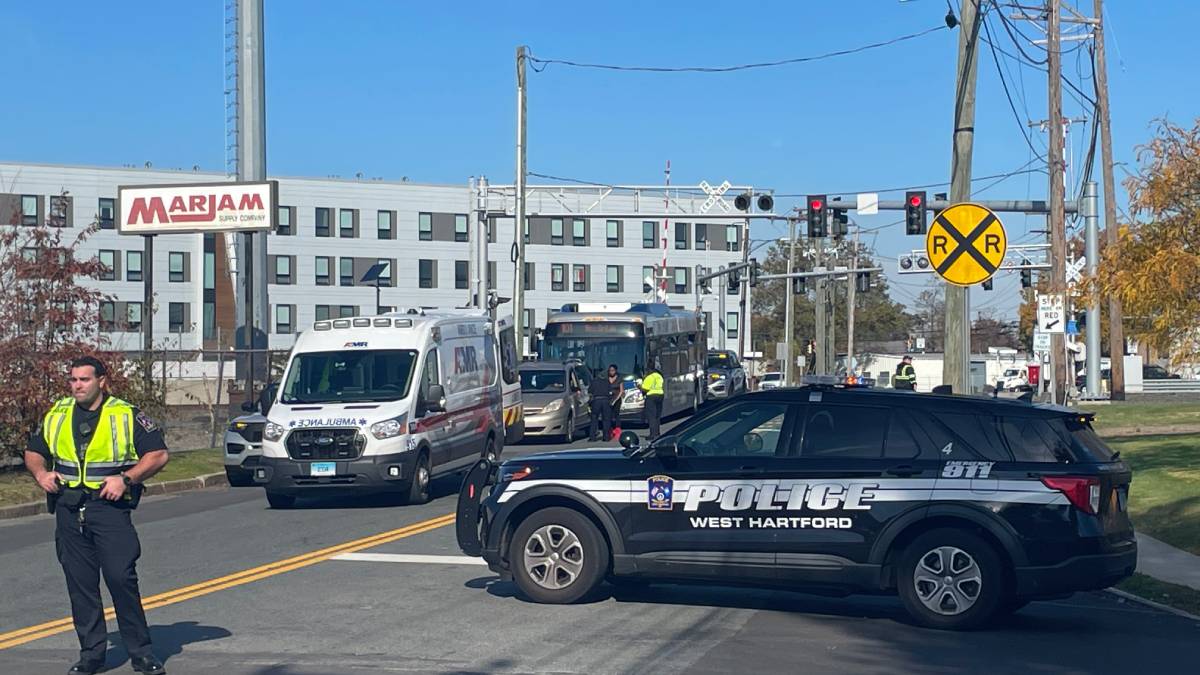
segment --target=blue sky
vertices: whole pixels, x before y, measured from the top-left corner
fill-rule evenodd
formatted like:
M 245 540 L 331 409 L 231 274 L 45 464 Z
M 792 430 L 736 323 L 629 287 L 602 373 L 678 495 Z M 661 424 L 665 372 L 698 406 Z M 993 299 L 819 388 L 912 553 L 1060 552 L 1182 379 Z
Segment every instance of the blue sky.
M 539 57 L 630 65 L 719 66 L 806 56 L 877 42 L 942 24 L 945 0 L 869 0 L 727 3 L 564 2 L 450 3 L 266 0 L 268 171 L 277 175 L 363 175 L 428 182 L 465 183 L 469 175 L 486 174 L 494 183 L 513 180 L 514 49 L 524 43 Z M 661 182 L 664 162 L 671 159 L 673 183 L 731 180 L 791 193 L 840 194 L 948 180 L 957 31 L 944 30 L 901 44 L 811 63 L 723 74 L 620 73 L 553 66 L 529 76 L 529 170 L 605 182 Z M 0 108 L 0 160 L 105 165 L 140 164 L 220 170 L 224 164 L 223 0 L 185 2 L 3 3 L 0 16 L 7 38 L 0 45 L 11 101 Z M 1193 27 L 1200 24 L 1200 2 L 1107 2 L 1114 143 L 1117 161 L 1135 165 L 1134 147 L 1147 139 L 1155 116 L 1189 124 L 1198 114 Z M 1021 124 L 1015 121 L 986 47 L 980 58 L 974 170 L 976 176 L 1007 173 L 1034 159 L 1019 126 L 1046 117 L 1046 73 L 1002 58 Z M 1046 195 L 1045 174 L 1013 177 L 978 196 L 982 198 L 1037 198 Z M 1011 274 L 998 277 L 995 292 L 972 291 L 974 307 L 1015 313 L 1017 279 Z M 879 230 L 873 242 L 886 257 L 921 244 L 898 225 Z M 1078 50 L 1064 56 L 1064 74 L 1090 94 L 1090 65 Z M 1035 240 L 1041 219 L 1007 215 L 1010 243 Z M 913 276 L 893 280 L 897 299 L 909 301 L 924 283 Z M 1077 168 L 1091 128 L 1076 124 L 1069 140 Z M 895 216 L 860 217 L 863 227 L 883 227 Z M 784 226 L 755 225 L 755 237 L 777 236 Z M 996 45 L 1016 51 L 993 17 Z M 1086 112 L 1068 95 L 1064 112 L 1075 117 Z M 1045 147 L 1044 134 L 1034 128 L 1029 135 L 1040 151 Z

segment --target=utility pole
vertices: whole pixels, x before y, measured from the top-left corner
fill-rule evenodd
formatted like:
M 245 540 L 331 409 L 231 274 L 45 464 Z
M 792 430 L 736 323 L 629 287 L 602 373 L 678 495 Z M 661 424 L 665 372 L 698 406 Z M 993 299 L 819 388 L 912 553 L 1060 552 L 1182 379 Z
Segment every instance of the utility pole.
M 815 311 L 815 334 L 816 348 L 813 357 L 815 363 L 813 372 L 818 375 L 828 374 L 825 367 L 827 347 L 826 310 L 826 292 L 828 285 L 828 279 L 825 275 L 817 278 L 814 307 Z M 823 271 L 823 240 L 819 238 L 808 239 L 815 247 L 815 263 L 814 270 Z
M 960 33 L 957 64 L 950 202 L 955 203 L 969 201 L 971 194 L 971 180 L 975 115 L 975 97 L 978 56 L 978 39 L 981 21 L 978 11 L 978 0 L 962 0 L 960 7 Z M 945 340 L 943 368 L 943 383 L 951 385 L 955 393 L 970 393 L 970 341 L 969 288 L 946 284 L 945 293 Z
M 242 181 L 266 181 L 265 111 L 264 24 L 263 0 L 238 0 L 238 107 L 239 127 L 237 156 L 238 179 Z M 253 398 L 257 354 L 254 350 L 266 346 L 265 334 L 268 323 L 267 246 L 268 232 L 258 233 L 244 232 L 241 263 L 244 285 L 244 346 L 249 350 L 245 377 L 247 397 Z M 256 328 L 264 335 L 263 340 L 255 340 Z M 268 370 L 264 361 L 263 373 Z
M 849 273 L 848 278 L 847 303 L 848 321 L 847 340 L 847 374 L 853 374 L 854 372 L 855 312 L 857 280 L 856 275 Z M 856 227 L 848 267 L 855 270 L 858 266 L 858 249 L 860 228 Z
M 1099 292 L 1094 282 L 1089 287 L 1087 318 L 1086 353 L 1087 393 L 1093 398 L 1097 398 L 1101 395 L 1100 374 L 1101 324 Z M 1083 199 L 1085 226 L 1085 252 L 1087 277 L 1095 279 L 1099 261 L 1099 245 L 1097 184 L 1093 181 L 1088 181 L 1084 186 Z
M 793 359 L 792 347 L 794 327 L 794 303 L 793 280 L 789 278 L 786 282 L 786 291 L 784 349 L 785 360 L 782 369 L 785 387 L 793 384 Z M 789 249 L 786 270 L 789 275 L 794 271 L 796 217 L 792 217 L 788 219 L 789 229 Z
M 1104 224 L 1106 245 L 1115 248 L 1118 242 L 1118 230 L 1116 216 L 1116 197 L 1113 172 L 1113 160 L 1104 30 L 1102 0 L 1094 0 L 1094 7 L 1095 75 L 1098 124 L 1100 125 L 1102 175 L 1104 195 Z M 1120 299 L 1114 295 L 1108 298 L 1109 320 L 1109 346 L 1111 366 L 1111 386 L 1110 399 L 1123 400 L 1125 396 L 1123 355 L 1124 357 L 1123 312 Z M 1095 330 L 1100 330 L 1098 320 Z M 1089 324 L 1089 333 L 1094 328 Z
M 1050 293 L 1065 295 L 1065 268 L 1066 262 L 1064 161 L 1061 79 L 1061 61 L 1060 0 L 1047 0 L 1048 103 L 1049 107 L 1048 121 L 1049 145 L 1048 161 L 1049 179 L 1049 223 L 1051 251 L 1051 268 Z M 1068 378 L 1071 372 L 1065 356 L 1059 362 L 1057 357 L 1065 352 L 1065 335 L 1056 332 L 1052 336 L 1051 355 L 1055 383 L 1060 384 L 1063 403 L 1071 383 Z
M 524 239 L 526 203 L 526 67 L 527 47 L 519 46 L 516 51 L 517 89 L 517 128 L 515 194 L 515 209 L 514 232 L 516 255 L 513 298 L 515 336 L 518 349 L 525 350 L 523 330 L 525 244 Z
M 836 370 L 836 275 L 830 275 L 828 279 L 825 290 L 825 297 L 826 307 L 825 311 L 826 317 L 825 323 L 827 331 L 826 343 L 827 347 L 825 359 L 825 372 L 830 375 L 835 374 Z M 835 242 L 828 267 L 831 272 L 836 269 L 839 250 Z
M 727 278 L 726 274 L 721 274 L 719 278 L 719 294 L 717 327 L 719 334 L 719 338 L 718 342 L 721 350 L 726 350 L 727 335 L 726 314 Z M 721 265 L 718 269 L 723 272 L 725 267 Z
M 748 333 L 749 314 L 748 309 L 749 283 L 744 281 L 739 286 L 739 300 L 738 323 L 739 327 L 738 334 L 738 360 L 742 359 L 746 353 L 746 337 Z M 746 219 L 741 229 L 742 254 L 742 264 L 749 262 L 750 237 L 749 219 Z M 743 279 L 746 273 L 744 271 Z

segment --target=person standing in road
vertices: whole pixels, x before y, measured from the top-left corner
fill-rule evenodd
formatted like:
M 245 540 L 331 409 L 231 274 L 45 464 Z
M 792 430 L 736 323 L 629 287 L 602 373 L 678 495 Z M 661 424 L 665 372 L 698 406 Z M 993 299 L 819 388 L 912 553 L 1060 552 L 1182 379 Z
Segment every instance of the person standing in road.
M 610 439 L 613 425 L 612 420 L 612 407 L 610 397 L 610 388 L 607 376 L 597 376 L 591 379 L 588 390 L 589 394 L 590 422 L 589 437 L 591 441 L 606 441 Z
M 915 370 L 912 364 L 912 357 L 906 354 L 897 366 L 894 377 L 894 389 L 915 390 L 915 383 L 916 377 Z
M 134 406 L 107 393 L 108 385 L 107 370 L 100 360 L 87 355 L 71 361 L 69 372 L 71 396 L 57 401 L 45 415 L 39 430 L 31 436 L 24 463 L 39 486 L 47 493 L 49 510 L 56 516 L 56 554 L 64 570 L 74 625 L 80 644 L 80 659 L 67 673 L 92 674 L 104 667 L 108 636 L 99 584 L 101 572 L 112 597 L 120 633 L 134 670 L 149 675 L 165 674 L 163 663 L 153 655 L 149 631 L 142 605 L 135 565 L 142 551 L 130 514 L 137 505 L 144 481 L 167 465 L 168 454 L 161 430 Z
M 607 380 L 610 390 L 610 394 L 609 398 L 611 407 L 613 434 L 615 436 L 620 427 L 620 411 L 624 389 L 623 382 L 616 364 L 610 364 L 607 371 Z
M 665 392 L 663 376 L 659 373 L 660 367 L 656 361 L 650 367 L 639 385 L 645 399 L 644 410 L 646 421 L 649 427 L 649 438 L 652 442 L 660 436 L 660 426 Z
M 806 374 L 811 374 L 815 373 L 816 363 L 816 348 L 815 339 L 810 339 L 806 346 Z

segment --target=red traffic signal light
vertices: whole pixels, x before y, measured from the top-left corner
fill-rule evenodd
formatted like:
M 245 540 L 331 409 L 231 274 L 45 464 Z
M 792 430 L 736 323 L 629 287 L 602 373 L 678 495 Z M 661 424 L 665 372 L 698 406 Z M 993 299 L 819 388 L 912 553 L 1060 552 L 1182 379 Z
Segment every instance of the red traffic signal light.
M 823 202 L 819 199 L 815 199 L 810 202 L 810 208 L 814 210 L 819 210 L 823 208 Z
M 808 238 L 821 238 L 826 236 L 826 230 L 825 195 L 809 195 L 807 199 L 808 208 L 807 211 Z
M 927 210 L 926 193 L 922 191 L 910 191 L 906 193 L 905 218 L 907 235 L 918 235 L 925 234 L 926 230 Z
M 920 207 L 922 203 L 923 199 L 921 195 L 911 195 L 909 198 L 909 202 L 910 206 L 914 207 Z

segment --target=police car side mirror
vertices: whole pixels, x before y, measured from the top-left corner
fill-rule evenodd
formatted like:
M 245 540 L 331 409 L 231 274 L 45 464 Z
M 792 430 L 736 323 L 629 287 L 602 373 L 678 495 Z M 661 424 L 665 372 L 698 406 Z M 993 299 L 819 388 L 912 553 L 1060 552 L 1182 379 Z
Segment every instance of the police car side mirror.
M 445 412 L 445 394 L 444 387 L 439 384 L 434 384 L 429 386 L 428 395 L 428 399 L 425 405 L 426 412 Z
M 652 448 L 655 456 L 660 457 L 676 457 L 679 455 L 675 436 L 664 436 L 654 442 Z
M 244 401 L 241 405 L 241 410 L 244 412 L 251 413 L 255 412 L 256 408 L 256 404 L 251 401 Z

